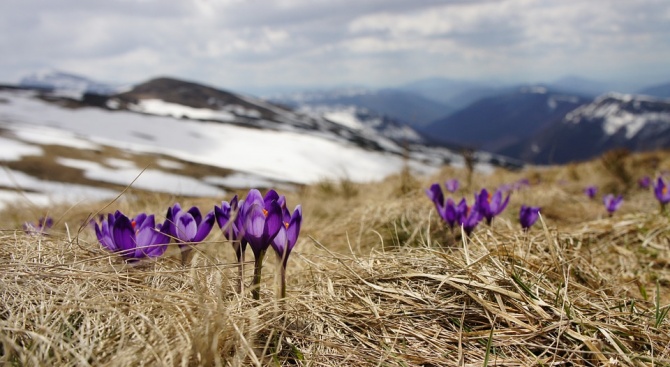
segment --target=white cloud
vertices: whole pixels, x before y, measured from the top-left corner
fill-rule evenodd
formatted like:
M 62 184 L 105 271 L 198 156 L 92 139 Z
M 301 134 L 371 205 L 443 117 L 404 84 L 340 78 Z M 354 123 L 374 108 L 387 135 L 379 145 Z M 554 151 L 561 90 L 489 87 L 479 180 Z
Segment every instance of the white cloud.
M 195 0 L 190 2 L 89 0 L 85 1 L 7 0 L 0 3 L 0 31 L 12 37 L 0 37 L 0 49 L 12 56 L 0 58 L 0 81 L 14 81 L 22 74 L 43 67 L 63 68 L 103 80 L 140 81 L 163 73 L 235 89 L 245 89 L 251 84 L 391 84 L 431 75 L 458 77 L 504 77 L 550 79 L 564 73 L 589 74 L 600 69 L 600 77 L 614 78 L 644 70 L 657 78 L 670 78 L 665 63 L 670 55 L 670 2 L 663 0 L 624 1 L 620 0 L 542 0 L 467 1 L 357 0 L 326 1 L 322 0 Z

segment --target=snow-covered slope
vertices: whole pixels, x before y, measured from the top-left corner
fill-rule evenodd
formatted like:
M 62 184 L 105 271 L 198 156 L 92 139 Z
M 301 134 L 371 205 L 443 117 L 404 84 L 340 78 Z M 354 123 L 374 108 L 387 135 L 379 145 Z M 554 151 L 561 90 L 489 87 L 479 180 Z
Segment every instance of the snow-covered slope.
M 386 150 L 369 150 L 342 138 L 324 137 L 325 133 L 306 134 L 300 131 L 263 129 L 208 121 L 193 121 L 126 111 L 116 111 L 90 107 L 71 109 L 37 98 L 34 91 L 0 91 L 0 162 L 15 162 L 29 156 L 40 156 L 46 154 L 43 148 L 55 145 L 68 147 L 75 151 L 100 153 L 111 147 L 136 154 L 159 154 L 173 163 L 166 164 L 164 159 L 148 169 L 139 165 L 120 165 L 118 160 L 105 160 L 101 163 L 77 159 L 46 157 L 62 167 L 81 171 L 81 180 L 111 183 L 121 187 L 133 183 L 132 187 L 152 191 L 194 196 L 224 196 L 226 187 L 260 186 L 269 187 L 294 183 L 309 183 L 321 180 L 346 178 L 357 181 L 377 180 L 401 170 L 404 163 L 402 155 Z M 36 204 L 45 204 L 53 200 L 112 199 L 122 190 L 100 189 L 83 185 L 64 184 L 51 179 L 34 177 L 14 169 L 0 170 L 0 202 L 17 199 L 27 199 Z M 232 170 L 235 174 L 211 176 L 198 179 L 184 175 L 170 173 L 169 169 L 179 166 L 180 162 L 194 162 L 198 164 Z M 415 157 L 409 163 L 417 174 L 433 172 L 442 162 L 437 152 L 415 152 Z
M 400 144 L 409 143 L 424 143 L 424 138 L 411 127 L 375 113 L 366 109 L 354 106 L 304 105 L 297 109 L 298 112 L 317 117 L 321 117 L 329 121 L 348 127 L 368 136 L 382 136 Z
M 285 187 L 325 180 L 375 181 L 398 172 L 408 163 L 415 174 L 431 173 L 445 164 L 462 165 L 463 160 L 460 155 L 445 148 L 427 146 L 413 139 L 412 133 L 388 120 L 352 110 L 329 111 L 328 117 L 295 111 L 255 98 L 232 93 L 193 83 L 167 78 L 158 78 L 118 94 L 76 100 L 36 90 L 0 89 L 0 161 L 11 170 L 0 184 L 1 197 L 9 195 L 6 191 L 21 191 L 45 195 L 38 202 L 49 199 L 51 187 L 60 181 L 83 186 L 104 183 L 105 191 L 93 191 L 98 199 L 112 197 L 127 185 L 139 190 L 191 196 L 223 196 L 226 189 L 249 187 Z M 485 154 L 476 154 L 480 168 L 510 164 L 502 158 Z M 44 163 L 37 163 L 42 171 L 31 168 L 42 156 Z M 385 131 L 394 138 L 383 136 L 379 130 Z M 12 180 L 9 176 L 22 177 L 22 181 Z M 37 174 L 29 179 L 21 175 Z M 54 144 L 68 149 L 54 148 Z

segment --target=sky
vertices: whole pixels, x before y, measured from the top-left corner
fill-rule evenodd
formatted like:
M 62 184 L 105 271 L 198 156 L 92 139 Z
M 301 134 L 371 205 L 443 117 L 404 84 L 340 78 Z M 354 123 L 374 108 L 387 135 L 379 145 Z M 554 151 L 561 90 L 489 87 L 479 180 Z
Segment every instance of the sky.
M 39 70 L 54 69 L 83 75 L 99 81 L 122 84 L 142 82 L 157 76 L 171 76 L 232 90 L 259 94 L 282 87 L 317 88 L 344 86 L 390 87 L 425 78 L 440 77 L 461 80 L 494 80 L 507 83 L 528 82 L 550 82 L 570 74 L 600 81 L 649 85 L 670 82 L 670 1 L 662 0 L 246 0 L 1 0 L 0 10 L 0 82 L 17 82 L 22 76 Z

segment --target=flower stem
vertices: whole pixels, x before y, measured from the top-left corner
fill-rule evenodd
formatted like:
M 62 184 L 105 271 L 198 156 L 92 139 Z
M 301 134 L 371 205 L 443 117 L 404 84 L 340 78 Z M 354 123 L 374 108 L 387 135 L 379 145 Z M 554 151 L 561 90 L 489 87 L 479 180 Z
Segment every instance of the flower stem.
M 191 246 L 189 245 L 185 246 L 187 247 L 182 247 L 181 252 L 181 258 L 182 266 L 185 266 L 190 265 L 189 259 L 189 255 L 192 250 Z
M 285 299 L 286 297 L 286 270 L 285 266 L 281 265 L 280 266 L 280 299 Z
M 260 300 L 260 287 L 262 267 L 263 259 L 267 250 L 262 250 L 255 259 L 255 263 L 254 274 L 252 285 L 252 298 L 255 300 Z
M 245 252 L 240 249 L 238 253 L 238 276 L 239 274 L 238 292 L 240 295 L 243 294 L 244 290 L 244 268 Z

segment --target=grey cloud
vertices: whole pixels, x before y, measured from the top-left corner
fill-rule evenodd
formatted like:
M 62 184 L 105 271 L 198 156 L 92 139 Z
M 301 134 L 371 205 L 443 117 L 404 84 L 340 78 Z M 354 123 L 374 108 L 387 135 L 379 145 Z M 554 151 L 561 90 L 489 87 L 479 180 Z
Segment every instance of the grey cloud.
M 523 73 L 528 65 L 538 65 L 538 73 L 559 72 L 569 57 L 580 58 L 592 68 L 599 61 L 594 55 L 620 52 L 627 65 L 635 65 L 634 55 L 625 55 L 619 48 L 626 47 L 659 63 L 669 54 L 670 32 L 670 2 L 650 0 L 637 1 L 517 0 L 494 1 L 384 0 L 204 0 L 182 1 L 148 0 L 139 1 L 63 0 L 5 0 L 0 3 L 0 49 L 6 56 L 0 60 L 0 80 L 16 78 L 16 74 L 40 66 L 61 66 L 93 72 L 92 77 L 107 78 L 151 77 L 143 73 L 179 73 L 181 77 L 232 85 L 289 83 L 334 83 L 360 80 L 364 82 L 403 80 L 435 74 L 448 75 L 452 73 L 474 75 L 489 66 L 492 59 L 498 60 L 495 71 Z

